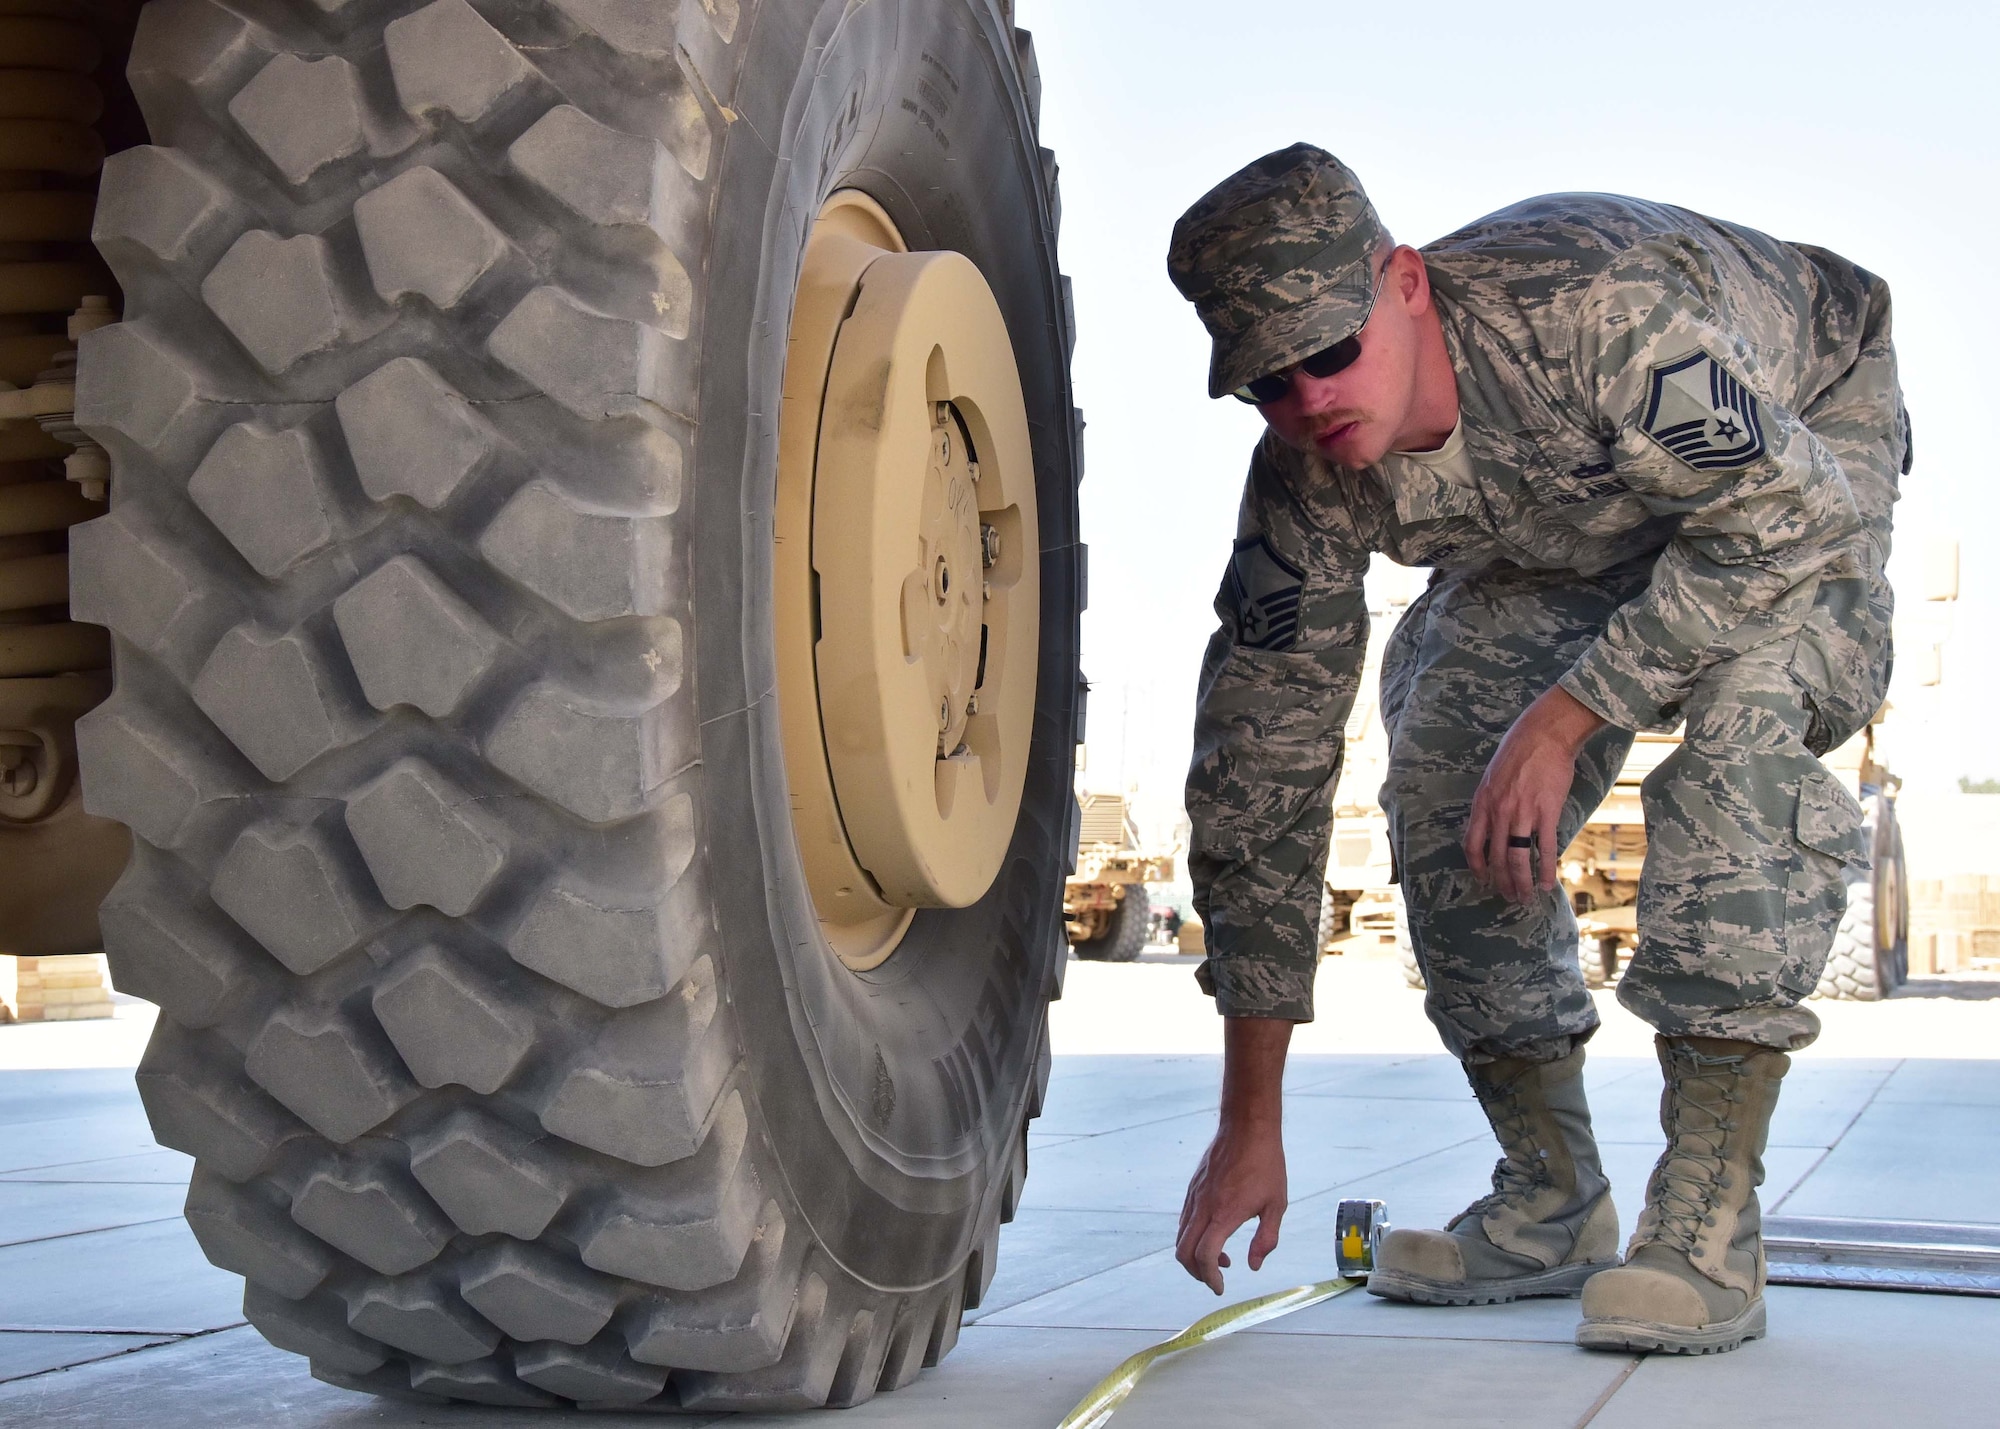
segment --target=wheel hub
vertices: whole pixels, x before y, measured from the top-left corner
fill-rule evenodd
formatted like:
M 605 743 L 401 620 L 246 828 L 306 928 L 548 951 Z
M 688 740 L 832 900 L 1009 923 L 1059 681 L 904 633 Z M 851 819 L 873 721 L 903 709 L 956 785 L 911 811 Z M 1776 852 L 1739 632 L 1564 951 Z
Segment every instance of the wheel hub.
M 781 711 L 795 828 L 820 924 L 835 952 L 853 968 L 875 967 L 892 952 L 917 908 L 969 907 L 997 876 L 1019 812 L 1034 705 L 1039 570 L 1026 545 L 1037 528 L 1025 405 L 1004 320 L 978 268 L 956 252 L 909 253 L 879 205 L 846 191 L 827 203 L 808 242 L 794 313 L 781 426 L 775 587 Z

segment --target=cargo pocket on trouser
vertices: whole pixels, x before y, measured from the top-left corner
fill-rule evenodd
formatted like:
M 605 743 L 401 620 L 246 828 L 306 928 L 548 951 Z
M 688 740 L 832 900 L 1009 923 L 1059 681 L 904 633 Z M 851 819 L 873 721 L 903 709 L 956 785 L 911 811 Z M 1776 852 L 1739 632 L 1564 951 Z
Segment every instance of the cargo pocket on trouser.
M 1868 724 L 1885 699 L 1893 664 L 1893 592 L 1872 561 L 1841 560 L 1845 572 L 1824 574 L 1791 660 L 1791 673 L 1805 697 L 1808 719 L 1803 742 L 1817 756 L 1846 742 Z M 1862 573 L 1852 569 L 1859 563 L 1868 566 Z
M 1859 851 L 1859 809 L 1838 783 L 1790 737 L 1750 749 L 1701 727 L 1646 778 L 1642 789 L 1649 843 L 1638 899 L 1639 943 L 1618 990 L 1619 1003 L 1669 1036 L 1696 1035 L 1739 1039 L 1776 1047 L 1805 1045 L 1818 1030 L 1815 1018 L 1796 1004 L 1815 987 L 1846 899 L 1842 876 L 1848 855 Z M 1747 711 L 1747 697 L 1732 700 L 1731 710 Z
M 1789 878 L 1786 897 L 1785 955 L 1778 980 L 1780 987 L 1801 997 L 1811 993 L 1816 986 L 1847 903 L 1846 876 L 1851 869 L 1867 868 L 1870 855 L 1862 829 L 1863 810 L 1836 777 L 1822 769 L 1803 776 L 1793 828 L 1800 853 Z

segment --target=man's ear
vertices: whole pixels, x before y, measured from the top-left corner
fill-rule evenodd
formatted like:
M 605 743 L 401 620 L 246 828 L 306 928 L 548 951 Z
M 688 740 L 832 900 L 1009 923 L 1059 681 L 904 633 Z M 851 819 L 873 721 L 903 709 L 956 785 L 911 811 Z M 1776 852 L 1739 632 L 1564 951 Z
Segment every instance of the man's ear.
M 1393 250 L 1389 262 L 1389 279 L 1393 281 L 1407 311 L 1414 315 L 1429 309 L 1431 298 L 1427 269 L 1420 252 L 1406 245 L 1399 245 Z

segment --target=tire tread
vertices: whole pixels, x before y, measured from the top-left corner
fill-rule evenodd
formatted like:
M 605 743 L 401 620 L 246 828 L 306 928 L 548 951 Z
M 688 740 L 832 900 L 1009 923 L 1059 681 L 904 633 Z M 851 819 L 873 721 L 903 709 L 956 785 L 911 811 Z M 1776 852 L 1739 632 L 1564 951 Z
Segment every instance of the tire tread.
M 943 1356 L 992 1271 L 991 1236 L 937 1285 L 890 1295 L 857 1285 L 790 1223 L 735 1080 L 741 1034 L 716 983 L 694 792 L 699 748 L 681 647 L 692 618 L 680 484 L 693 433 L 714 159 L 748 24 L 739 1 L 375 0 L 239 12 L 218 0 L 157 0 L 143 11 L 128 76 L 155 143 L 117 156 L 95 235 L 128 298 L 125 320 L 86 338 L 78 420 L 113 454 L 113 509 L 74 533 L 76 612 L 113 630 L 119 691 L 80 728 L 89 808 L 130 824 L 138 852 L 105 913 L 118 981 L 166 1009 L 138 1078 L 158 1138 L 198 1158 L 189 1210 L 213 1259 L 248 1276 L 245 1316 L 329 1383 L 423 1401 L 769 1409 L 857 1403 Z M 621 1223 L 680 1237 L 672 1276 L 612 1251 Z M 1023 1148 L 991 1210 L 1018 1202 Z M 1037 104 L 1033 49 L 1022 33 L 1014 51 Z

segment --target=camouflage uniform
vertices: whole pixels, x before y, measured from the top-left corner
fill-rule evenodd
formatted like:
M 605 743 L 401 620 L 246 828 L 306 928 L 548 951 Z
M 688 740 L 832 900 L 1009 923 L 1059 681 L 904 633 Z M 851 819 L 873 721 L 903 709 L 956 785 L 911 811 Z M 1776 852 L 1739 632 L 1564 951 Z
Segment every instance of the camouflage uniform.
M 1885 696 L 1892 598 L 1882 573 L 1909 435 L 1895 373 L 1887 286 L 1837 255 L 1659 204 L 1599 194 L 1533 198 L 1422 249 L 1455 373 L 1472 484 L 1414 464 L 1348 470 L 1265 437 L 1254 454 L 1201 683 L 1187 802 L 1194 829 L 1189 862 L 1211 952 L 1197 975 L 1224 1014 L 1309 1020 L 1331 801 L 1368 633 L 1361 578 L 1371 551 L 1436 574 L 1390 638 L 1380 700 L 1391 743 L 1384 803 L 1432 1018 L 1461 1059 L 1555 1058 L 1589 1036 L 1598 1022 L 1576 964 L 1576 924 L 1560 889 L 1514 906 L 1472 879 L 1461 845 L 1472 797 L 1501 737 L 1529 703 L 1555 683 L 1611 722 L 1582 752 L 1560 832 L 1565 846 L 1614 779 L 1636 731 L 1686 726 L 1685 741 L 1643 786 L 1649 846 L 1638 908 L 1639 942 L 1619 998 L 1662 1031 L 1794 1049 L 1813 1040 L 1819 1021 L 1799 1000 L 1814 987 L 1844 906 L 1843 866 L 1864 859 L 1859 808 L 1816 757 L 1860 729 Z M 1354 329 L 1270 333 L 1269 316 L 1301 298 L 1324 239 L 1309 208 L 1243 204 L 1223 186 L 1182 219 L 1169 269 L 1218 337 L 1212 395 L 1296 361 Z M 1266 187 L 1301 151 L 1260 160 Z M 1267 323 L 1258 341 L 1224 349 L 1251 319 Z

